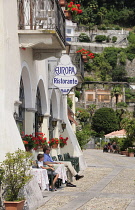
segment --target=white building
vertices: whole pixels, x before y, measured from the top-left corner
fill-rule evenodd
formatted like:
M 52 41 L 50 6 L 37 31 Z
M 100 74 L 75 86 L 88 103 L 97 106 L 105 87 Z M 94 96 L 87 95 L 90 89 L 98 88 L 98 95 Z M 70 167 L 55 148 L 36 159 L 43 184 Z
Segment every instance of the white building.
M 61 94 L 59 90 L 51 86 L 51 78 L 54 67 L 57 65 L 58 59 L 61 55 L 61 51 L 65 49 L 65 19 L 57 0 L 49 1 L 51 0 L 14 0 L 10 1 L 0 0 L 0 21 L 1 19 L 0 29 L 0 97 L 1 106 L 0 113 L 0 123 L 1 127 L 0 138 L 0 163 L 3 160 L 7 152 L 13 152 L 19 148 L 24 150 L 24 146 L 21 137 L 20 132 L 24 131 L 27 134 L 35 133 L 38 129 L 45 133 L 49 142 L 49 132 L 54 137 L 58 137 L 61 133 L 61 124 L 64 120 L 66 124 L 66 128 L 62 134 L 63 137 L 69 137 L 68 145 L 61 149 L 59 148 L 52 151 L 53 155 L 62 154 L 68 152 L 73 156 L 78 156 L 80 161 L 80 169 L 85 169 L 85 164 L 81 150 L 68 118 L 67 111 L 67 98 Z M 49 131 L 50 127 L 49 123 L 53 118 L 57 119 L 57 125 L 54 131 Z M 44 116 L 43 122 L 40 128 L 39 118 L 40 114 Z

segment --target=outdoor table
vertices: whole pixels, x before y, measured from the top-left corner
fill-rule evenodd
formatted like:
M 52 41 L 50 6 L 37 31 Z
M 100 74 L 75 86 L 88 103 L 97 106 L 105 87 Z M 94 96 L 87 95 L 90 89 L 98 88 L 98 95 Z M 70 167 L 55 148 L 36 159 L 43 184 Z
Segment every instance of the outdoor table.
M 64 165 L 65 164 L 53 164 L 54 168 L 56 173 L 59 174 L 59 179 L 62 179 L 62 183 L 66 183 L 64 182 L 67 181 L 66 169 Z M 56 162 L 57 162 L 57 161 L 56 160 Z
M 48 174 L 46 169 L 38 169 L 34 168 L 31 170 L 31 174 L 35 176 L 40 187 L 42 191 L 47 190 L 49 190 L 49 183 Z

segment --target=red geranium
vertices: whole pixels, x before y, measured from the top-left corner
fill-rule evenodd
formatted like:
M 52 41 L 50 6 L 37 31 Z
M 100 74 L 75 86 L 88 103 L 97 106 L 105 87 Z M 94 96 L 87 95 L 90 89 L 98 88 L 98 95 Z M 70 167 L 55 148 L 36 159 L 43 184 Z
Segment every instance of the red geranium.
M 67 143 L 68 137 L 65 138 L 61 136 L 59 138 L 60 147 L 63 148 L 66 144 L 67 146 Z

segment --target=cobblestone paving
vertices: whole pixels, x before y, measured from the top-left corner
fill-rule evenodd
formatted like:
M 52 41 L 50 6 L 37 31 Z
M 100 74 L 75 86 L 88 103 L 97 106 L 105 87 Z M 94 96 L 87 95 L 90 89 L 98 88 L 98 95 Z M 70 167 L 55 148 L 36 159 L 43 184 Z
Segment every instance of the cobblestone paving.
M 116 154 L 104 153 L 100 150 L 85 150 L 84 154 L 87 164 L 87 169 L 83 172 L 84 178 L 78 181 L 73 182 L 78 186 L 75 188 L 69 188 L 65 187 L 53 193 L 45 192 L 46 199 L 45 200 L 46 204 L 37 210 L 42 210 L 46 209 L 51 210 L 107 210 L 135 210 L 135 158 L 126 157 Z

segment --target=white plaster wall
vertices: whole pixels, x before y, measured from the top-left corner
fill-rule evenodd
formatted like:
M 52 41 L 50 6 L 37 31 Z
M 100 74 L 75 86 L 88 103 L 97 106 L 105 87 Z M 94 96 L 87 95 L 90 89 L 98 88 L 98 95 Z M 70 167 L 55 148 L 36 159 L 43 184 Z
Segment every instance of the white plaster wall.
M 4 159 L 6 151 L 7 152 L 12 152 L 18 148 L 24 149 L 24 147 L 16 125 L 15 121 L 13 117 L 14 109 L 14 102 L 18 99 L 19 91 L 18 93 L 20 75 L 19 74 L 20 66 L 18 37 L 17 30 L 17 8 L 17 1 L 15 0 L 10 1 L 6 0 L 1 0 L 0 3 L 0 21 L 1 19 L 0 28 L 0 102 L 1 106 L 0 111 L 0 125 L 1 129 L 0 136 L 0 162 Z

